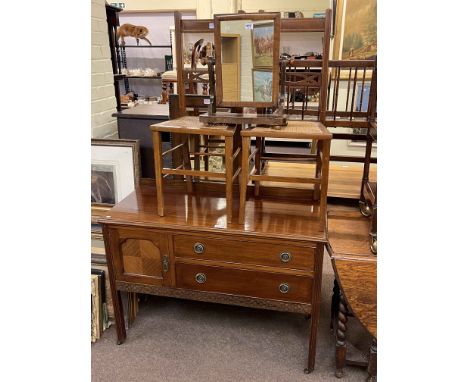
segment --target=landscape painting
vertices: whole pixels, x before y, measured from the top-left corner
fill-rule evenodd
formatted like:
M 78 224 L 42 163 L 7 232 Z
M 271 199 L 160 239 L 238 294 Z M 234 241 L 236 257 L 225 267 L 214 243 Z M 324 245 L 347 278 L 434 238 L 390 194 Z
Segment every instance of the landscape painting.
M 257 68 L 260 67 L 266 67 L 271 68 L 273 65 L 273 58 L 274 36 L 274 25 L 271 21 L 267 23 L 259 24 L 253 24 L 252 35 L 252 47 L 253 63 L 253 67 Z
M 272 102 L 272 86 L 273 74 L 271 70 L 252 69 L 253 93 L 253 102 Z
M 341 59 L 367 59 L 377 55 L 377 0 L 347 0 L 345 5 L 344 28 L 342 46 Z

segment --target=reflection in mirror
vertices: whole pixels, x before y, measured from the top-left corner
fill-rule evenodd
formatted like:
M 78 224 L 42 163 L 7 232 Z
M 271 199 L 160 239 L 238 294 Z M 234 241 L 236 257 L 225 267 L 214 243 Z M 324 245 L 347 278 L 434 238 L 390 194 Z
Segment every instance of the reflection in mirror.
M 221 44 L 221 56 L 223 101 L 232 102 L 273 102 L 272 98 L 274 37 L 274 20 L 244 20 L 220 20 Z

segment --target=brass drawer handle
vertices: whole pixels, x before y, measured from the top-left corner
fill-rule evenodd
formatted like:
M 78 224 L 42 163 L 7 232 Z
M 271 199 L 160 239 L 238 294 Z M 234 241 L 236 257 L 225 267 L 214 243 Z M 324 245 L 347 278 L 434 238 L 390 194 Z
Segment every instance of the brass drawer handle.
M 284 294 L 289 292 L 289 285 L 286 283 L 281 283 L 279 286 L 279 291 Z
M 288 252 L 283 252 L 280 254 L 280 258 L 281 262 L 285 263 L 289 262 L 292 258 L 292 255 Z
M 194 252 L 198 254 L 202 254 L 204 252 L 205 248 L 205 246 L 201 243 L 195 243 L 193 247 Z
M 202 284 L 206 282 L 206 275 L 203 273 L 197 273 L 195 277 L 196 282 Z

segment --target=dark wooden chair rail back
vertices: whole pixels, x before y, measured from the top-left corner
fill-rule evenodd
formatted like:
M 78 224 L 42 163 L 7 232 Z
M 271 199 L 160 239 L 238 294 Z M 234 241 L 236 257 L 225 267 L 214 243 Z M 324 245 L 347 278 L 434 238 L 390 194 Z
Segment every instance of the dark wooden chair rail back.
M 329 64 L 327 91 L 325 126 L 330 127 L 367 127 L 367 121 L 370 115 L 375 113 L 376 89 L 376 77 L 374 73 L 376 66 L 376 60 L 354 60 L 350 61 L 332 60 Z M 285 81 L 286 93 L 286 114 L 299 115 L 304 119 L 310 116 L 314 119 L 319 119 L 319 106 L 309 104 L 308 97 L 317 95 L 317 103 L 320 103 L 318 92 L 321 86 L 321 74 L 322 60 L 292 60 L 287 64 Z M 293 100 L 299 98 L 301 105 L 299 109 Z M 365 95 L 367 88 L 368 96 Z

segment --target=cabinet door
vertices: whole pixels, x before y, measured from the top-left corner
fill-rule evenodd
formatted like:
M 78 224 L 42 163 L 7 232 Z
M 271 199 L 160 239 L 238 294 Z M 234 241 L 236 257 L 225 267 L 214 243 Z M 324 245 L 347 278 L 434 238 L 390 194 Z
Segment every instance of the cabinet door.
M 166 234 L 149 229 L 132 228 L 122 227 L 114 227 L 109 229 L 109 233 L 112 262 L 116 279 L 122 281 L 134 282 L 155 285 L 170 285 L 171 274 L 169 260 L 168 238 Z

